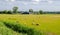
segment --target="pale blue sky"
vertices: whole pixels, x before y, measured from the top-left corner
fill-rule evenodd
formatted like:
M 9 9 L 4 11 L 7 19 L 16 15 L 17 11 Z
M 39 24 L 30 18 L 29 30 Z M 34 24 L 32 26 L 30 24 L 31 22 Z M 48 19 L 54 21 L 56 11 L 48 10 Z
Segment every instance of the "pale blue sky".
M 13 8 L 11 7 L 18 6 L 19 8 L 19 10 L 25 10 L 26 11 L 30 9 L 36 10 L 40 10 L 49 11 L 60 11 L 60 0 L 0 0 L 0 10 L 8 10 L 6 9 L 11 10 Z

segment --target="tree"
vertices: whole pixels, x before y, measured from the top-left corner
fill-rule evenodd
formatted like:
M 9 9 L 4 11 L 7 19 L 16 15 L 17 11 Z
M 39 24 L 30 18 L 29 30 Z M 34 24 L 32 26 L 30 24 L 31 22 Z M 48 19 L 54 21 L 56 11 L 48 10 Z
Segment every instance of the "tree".
M 33 9 L 29 9 L 29 12 L 33 13 Z
M 44 12 L 41 10 L 39 10 L 39 13 L 42 14 Z
M 10 10 L 6 13 L 8 14 L 12 14 L 12 11 Z
M 5 10 L 4 9 L 3 14 L 7 14 L 7 12 L 9 11 Z
M 17 13 L 18 7 L 13 7 L 13 13 Z

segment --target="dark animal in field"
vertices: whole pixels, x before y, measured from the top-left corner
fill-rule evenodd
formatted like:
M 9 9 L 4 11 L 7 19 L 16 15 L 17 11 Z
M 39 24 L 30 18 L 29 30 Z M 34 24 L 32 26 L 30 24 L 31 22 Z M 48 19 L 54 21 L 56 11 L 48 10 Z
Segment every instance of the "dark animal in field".
M 39 24 L 34 22 L 32 22 L 32 26 L 33 25 L 39 26 Z
M 29 14 L 29 12 L 24 12 L 21 14 Z
M 40 24 L 35 24 L 38 26 Z

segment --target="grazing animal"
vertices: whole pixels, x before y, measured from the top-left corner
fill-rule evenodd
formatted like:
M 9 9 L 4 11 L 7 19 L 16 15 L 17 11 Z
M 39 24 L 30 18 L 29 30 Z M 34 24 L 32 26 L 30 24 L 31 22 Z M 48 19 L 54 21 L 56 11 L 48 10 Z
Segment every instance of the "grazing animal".
M 35 24 L 38 26 L 40 24 Z
M 34 22 L 32 22 L 32 26 L 33 25 L 39 26 L 38 22 L 37 24 Z

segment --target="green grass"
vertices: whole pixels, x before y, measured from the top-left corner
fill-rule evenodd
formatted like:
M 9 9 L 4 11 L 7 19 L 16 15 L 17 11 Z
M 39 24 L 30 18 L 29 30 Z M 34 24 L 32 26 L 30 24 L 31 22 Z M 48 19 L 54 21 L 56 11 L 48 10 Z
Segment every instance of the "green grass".
M 35 28 L 30 28 L 20 24 L 15 22 L 2 22 L 6 25 L 5 26 L 13 30 L 13 31 L 17 31 L 16 32 L 25 34 L 30 35 L 42 35 L 42 33 L 41 32 L 34 29 Z
M 13 27 L 10 28 L 8 27 L 9 29 L 12 29 L 13 31 L 16 32 L 16 31 L 14 31 L 14 29 L 12 29 L 13 28 L 15 27 L 15 25 L 18 25 L 16 27 L 18 31 L 18 27 L 19 27 L 19 29 L 21 29 L 22 32 L 22 29 L 26 31 L 30 29 L 32 29 L 32 31 L 34 31 L 34 35 L 36 35 L 36 34 L 40 35 L 40 33 L 43 33 L 41 35 L 47 35 L 48 34 L 48 35 L 51 34 L 51 35 L 60 35 L 60 28 L 59 27 L 60 27 L 60 15 L 53 15 L 53 14 L 50 14 L 48 15 L 48 14 L 45 14 L 45 15 L 19 15 L 19 14 L 16 15 L 14 14 L 13 15 L 6 15 L 6 14 L 0 15 L 0 20 L 1 22 L 7 22 L 8 25 L 13 25 Z M 37 26 L 36 24 L 40 24 Z M 32 24 L 33 22 L 34 24 Z M 35 33 L 37 33 L 35 34 Z M 7 26 L 6 26 L 7 27 Z M 21 28 L 22 27 L 22 28 Z M 19 33 L 19 32 L 18 33 Z M 20 33 L 21 33 L 21 32 Z
M 15 22 L 10 22 L 6 21 L 8 22 L 2 21 L 0 23 L 0 34 L 3 35 L 41 35 L 43 34 L 39 31 L 34 30 L 36 29 L 26 27 L 23 25 L 21 25 Z
M 6 27 L 3 22 L 0 22 L 0 35 L 20 35 L 20 34 L 16 32 L 11 29 Z

